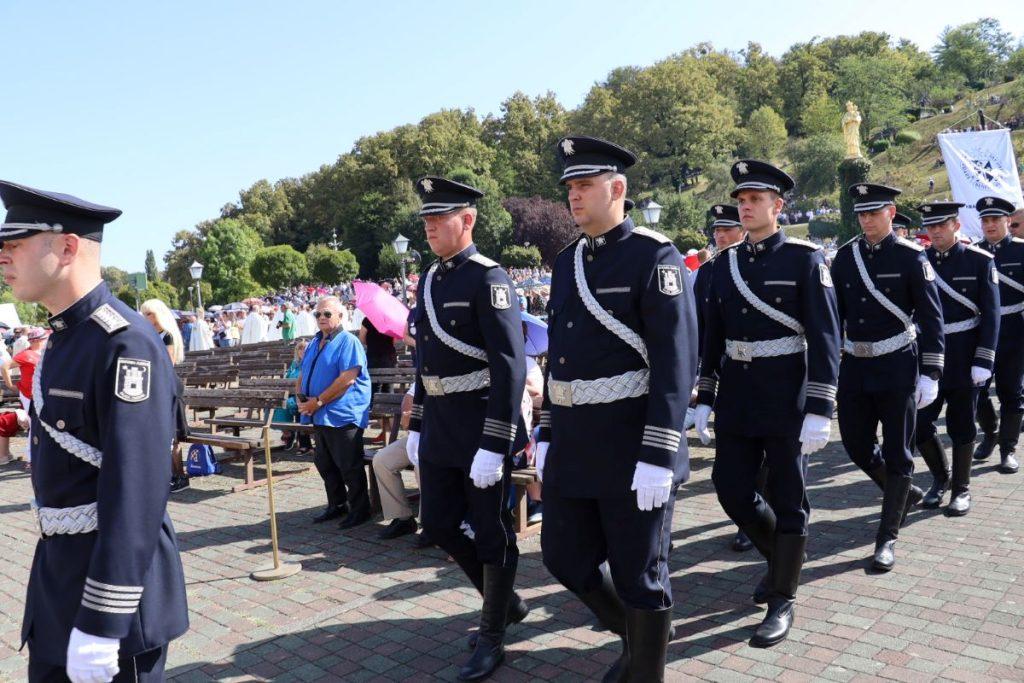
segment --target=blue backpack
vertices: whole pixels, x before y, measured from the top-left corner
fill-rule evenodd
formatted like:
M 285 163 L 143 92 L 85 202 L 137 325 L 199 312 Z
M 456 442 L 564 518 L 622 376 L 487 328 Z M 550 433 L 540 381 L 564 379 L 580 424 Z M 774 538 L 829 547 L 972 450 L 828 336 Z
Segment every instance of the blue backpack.
M 185 469 L 188 476 L 193 477 L 207 476 L 213 474 L 220 474 L 223 470 L 217 462 L 214 456 L 212 447 L 208 445 L 194 444 L 189 447 Z

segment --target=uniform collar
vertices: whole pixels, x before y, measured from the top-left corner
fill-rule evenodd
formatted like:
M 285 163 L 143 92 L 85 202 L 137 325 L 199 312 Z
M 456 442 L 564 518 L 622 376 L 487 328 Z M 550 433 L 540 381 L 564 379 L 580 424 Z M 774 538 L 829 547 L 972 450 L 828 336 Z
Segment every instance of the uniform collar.
M 473 255 L 477 254 L 477 249 L 475 244 L 471 244 L 461 251 L 448 259 L 440 259 L 440 268 L 446 272 L 453 270 L 469 259 Z
M 941 252 L 933 246 L 928 248 L 928 252 L 932 259 L 933 260 L 941 263 L 949 260 L 953 256 L 962 252 L 965 247 L 958 239 L 950 248 L 945 251 Z
M 631 234 L 634 228 L 631 218 L 626 217 L 624 221 L 610 230 L 602 234 L 595 237 L 584 236 L 588 247 L 592 252 L 623 240 Z
M 860 240 L 862 248 L 869 253 L 876 253 L 882 251 L 892 244 L 895 244 L 897 237 L 895 231 L 891 231 L 888 235 L 875 244 L 871 244 L 863 234 Z
M 105 282 L 101 282 L 96 287 L 59 314 L 50 317 L 48 321 L 51 328 L 54 332 L 58 333 L 71 328 L 90 317 L 95 310 L 103 303 L 110 299 L 111 295 Z
M 1008 233 L 1004 238 L 994 244 L 983 238 L 981 241 L 981 245 L 987 250 L 992 253 L 1009 245 L 1012 241 L 1012 234 Z
M 756 256 L 774 252 L 785 242 L 785 233 L 780 229 L 770 236 L 756 243 L 751 242 L 749 234 L 744 238 L 744 247 L 748 253 L 752 253 Z

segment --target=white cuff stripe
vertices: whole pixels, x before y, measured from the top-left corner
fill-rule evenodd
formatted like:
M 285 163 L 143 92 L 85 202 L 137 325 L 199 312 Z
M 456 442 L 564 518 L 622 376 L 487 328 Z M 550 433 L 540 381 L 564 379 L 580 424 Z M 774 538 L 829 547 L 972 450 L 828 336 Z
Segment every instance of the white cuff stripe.
M 100 597 L 89 594 L 83 594 L 83 600 L 88 600 L 94 603 L 114 607 L 136 607 L 140 602 L 141 598 L 129 599 L 117 599 Z
M 137 611 L 137 607 L 130 608 L 112 607 L 102 605 L 94 603 L 83 597 L 82 605 L 95 611 L 114 614 L 133 614 Z
M 664 435 L 672 437 L 681 437 L 681 433 L 680 431 L 667 428 L 663 428 L 650 425 L 645 425 L 645 434 L 660 435 Z
M 641 445 L 664 450 L 671 452 L 676 452 L 680 446 L 678 444 L 674 445 L 666 444 L 658 442 L 654 442 L 644 438 Z
M 86 577 L 86 584 L 102 590 L 116 591 L 121 592 L 137 593 L 141 594 L 143 590 L 144 586 L 117 585 L 109 584 L 93 580 L 92 578 Z

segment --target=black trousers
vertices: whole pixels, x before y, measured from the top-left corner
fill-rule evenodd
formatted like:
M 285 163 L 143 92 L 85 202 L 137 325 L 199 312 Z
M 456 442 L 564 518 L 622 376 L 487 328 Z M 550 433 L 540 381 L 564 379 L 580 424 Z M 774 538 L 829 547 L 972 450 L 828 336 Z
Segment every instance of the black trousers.
M 946 408 L 946 430 L 954 446 L 966 445 L 974 442 L 977 434 L 977 426 L 975 420 L 975 411 L 980 387 L 967 387 L 945 390 L 941 388 L 937 400 L 917 411 L 915 443 L 920 444 L 931 439 L 937 432 L 936 423 L 945 402 Z
M 544 486 L 544 522 L 541 532 L 541 544 L 544 563 L 555 578 L 573 593 L 584 594 L 599 588 L 602 580 L 599 566 L 607 560 L 616 591 L 625 605 L 637 609 L 660 609 L 672 606 L 672 593 L 669 579 L 668 558 L 675 495 L 674 490 L 664 506 L 648 511 L 638 509 L 636 494 L 632 492 L 621 497 L 603 498 L 579 498 L 562 496 L 556 487 Z
M 739 526 L 751 525 L 761 516 L 760 510 L 769 504 L 757 490 L 757 479 L 763 463 L 768 469 L 766 492 L 776 518 L 777 532 L 785 534 L 806 535 L 808 526 L 810 508 L 805 486 L 808 458 L 800 453 L 801 446 L 798 437 L 746 437 L 717 430 L 716 435 L 716 451 L 712 474 L 712 478 L 720 504 L 728 516 Z
M 119 673 L 113 679 L 113 683 L 159 683 L 165 680 L 164 671 L 168 647 L 164 646 L 130 657 L 118 658 Z M 69 681 L 64 664 L 53 664 L 36 661 L 29 655 L 28 680 L 32 683 L 65 683 Z
M 517 566 L 518 551 L 511 512 L 509 508 L 510 459 L 506 458 L 503 479 L 495 484 L 484 489 L 477 488 L 469 477 L 469 468 L 439 466 L 421 458 L 419 465 L 419 475 L 421 491 L 421 522 L 425 533 L 440 547 L 447 552 L 472 574 L 483 564 L 497 565 L 508 568 Z M 460 527 L 463 521 L 468 521 L 473 530 L 475 540 L 470 540 Z
M 339 507 L 348 502 L 350 514 L 358 516 L 369 515 L 368 484 L 364 467 L 363 429 L 353 425 L 341 427 L 316 426 L 314 463 L 324 482 L 328 505 L 334 507 Z
M 911 389 L 874 392 L 839 392 L 837 398 L 838 420 L 842 442 L 852 462 L 866 472 L 884 463 L 888 474 L 901 476 L 912 476 L 914 471 L 914 463 L 911 450 L 911 445 L 915 430 L 916 417 L 915 390 Z M 876 435 L 880 421 L 882 428 L 882 442 L 879 447 Z

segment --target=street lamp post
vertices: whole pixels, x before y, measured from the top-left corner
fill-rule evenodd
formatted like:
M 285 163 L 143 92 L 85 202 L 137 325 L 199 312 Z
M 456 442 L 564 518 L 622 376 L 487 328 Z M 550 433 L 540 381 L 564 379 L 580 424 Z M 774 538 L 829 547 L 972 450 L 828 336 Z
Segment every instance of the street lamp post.
M 641 211 L 645 221 L 655 229 L 660 219 L 660 215 L 663 207 L 657 203 L 654 199 L 649 199 L 645 204 Z
M 194 304 L 194 296 L 193 294 L 195 287 L 194 285 L 189 285 L 187 289 L 188 289 L 190 301 L 190 307 L 193 311 L 195 307 Z
M 337 239 L 336 228 L 332 228 L 332 235 L 331 246 L 334 251 L 338 250 L 339 243 Z
M 194 261 L 189 268 L 190 273 L 195 281 L 195 287 L 198 305 L 198 308 L 202 309 L 203 305 L 201 295 L 201 290 L 200 283 L 204 267 L 204 266 L 197 261 Z
M 400 234 L 393 240 L 393 247 L 400 258 L 400 268 L 402 284 L 402 291 L 399 300 L 406 303 L 407 282 L 406 278 L 405 257 L 409 244 L 409 239 Z

